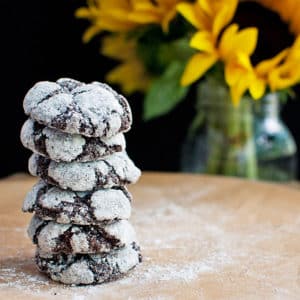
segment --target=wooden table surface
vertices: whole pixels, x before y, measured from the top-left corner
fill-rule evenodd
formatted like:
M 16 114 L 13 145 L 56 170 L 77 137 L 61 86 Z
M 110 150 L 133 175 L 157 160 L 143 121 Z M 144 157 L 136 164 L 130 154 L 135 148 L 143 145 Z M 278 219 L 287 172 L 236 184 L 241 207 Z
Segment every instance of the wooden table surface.
M 26 229 L 31 215 L 22 213 L 20 208 L 25 194 L 36 180 L 28 176 L 16 176 L 0 181 L 0 299 L 155 299 L 300 299 L 300 190 L 277 185 L 251 182 L 237 179 L 203 176 L 145 173 L 139 183 L 129 188 L 134 196 L 132 221 L 138 233 L 145 261 L 127 276 L 118 281 L 97 286 L 79 287 L 69 287 L 52 282 L 37 271 L 33 262 L 34 248 L 26 234 Z

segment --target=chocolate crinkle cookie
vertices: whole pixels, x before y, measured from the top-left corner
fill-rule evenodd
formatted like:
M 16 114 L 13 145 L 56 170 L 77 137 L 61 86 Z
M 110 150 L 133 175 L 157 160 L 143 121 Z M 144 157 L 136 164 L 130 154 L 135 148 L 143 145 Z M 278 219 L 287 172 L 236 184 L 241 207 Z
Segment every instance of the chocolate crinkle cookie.
M 101 189 L 89 192 L 78 192 L 67 190 L 63 190 L 57 187 L 49 185 L 40 180 L 26 195 L 22 208 L 24 212 L 35 212 L 36 215 L 44 220 L 52 220 L 62 224 L 95 225 L 103 225 L 112 223 L 118 220 L 128 220 L 131 214 L 131 201 L 132 197 L 125 186 L 108 189 Z
M 46 183 L 56 185 L 63 189 L 69 189 L 75 191 L 87 191 L 94 190 L 98 188 L 110 188 L 136 182 L 140 176 L 140 171 L 131 160 L 126 153 L 123 152 L 119 153 L 115 153 L 107 157 L 97 161 L 80 163 L 76 162 L 68 163 L 58 163 L 47 158 L 34 154 L 33 154 L 29 160 L 29 172 L 34 176 L 40 176 Z
M 28 235 L 41 251 L 54 254 L 59 253 L 73 254 L 76 253 L 107 253 L 114 249 L 118 249 L 130 244 L 134 241 L 136 241 L 136 235 L 134 229 L 128 221 L 124 220 L 118 221 L 114 223 L 103 226 L 99 226 L 93 225 L 89 226 L 85 226 L 69 224 L 59 224 L 55 222 L 43 220 L 34 215 L 28 229 Z
M 53 129 L 40 124 L 29 118 L 24 124 L 21 131 L 21 139 L 23 146 L 36 153 L 58 162 L 83 162 L 97 160 L 117 152 L 125 151 L 126 144 L 124 134 L 119 133 L 109 138 L 103 137 L 104 138 L 95 137 L 97 138 L 83 136 L 78 134 L 70 134 Z
M 48 275 L 51 279 L 65 284 L 82 285 L 101 283 L 115 280 L 121 277 L 136 266 L 142 259 L 139 246 L 136 242 L 135 242 L 118 250 L 114 250 L 107 254 L 77 254 L 73 255 L 44 253 L 38 249 L 36 253 L 36 262 L 40 271 Z
M 123 96 L 119 94 L 106 84 L 98 82 L 94 82 L 87 84 L 68 78 L 62 78 L 54 82 L 44 81 L 36 83 L 28 92 L 24 99 L 24 110 L 26 114 L 39 123 L 61 131 L 73 134 L 79 134 L 90 137 L 110 137 L 120 132 L 125 132 L 129 130 L 131 126 L 132 120 L 131 110 L 127 101 Z
M 104 83 L 94 82 L 87 84 L 68 78 L 63 78 L 53 82 L 45 81 L 36 83 L 28 92 L 24 100 L 24 109 L 28 118 L 21 129 L 21 140 L 24 146 L 33 152 L 28 164 L 29 172 L 40 179 L 27 194 L 24 200 L 22 211 L 34 213 L 27 232 L 30 238 L 37 248 L 36 255 L 36 263 L 40 271 L 48 275 L 51 279 L 65 284 L 80 285 L 95 284 L 118 279 L 139 264 L 142 258 L 135 231 L 130 222 L 132 197 L 125 186 L 136 182 L 142 173 L 127 155 L 124 133 L 130 129 L 132 121 L 131 111 L 127 100 Z

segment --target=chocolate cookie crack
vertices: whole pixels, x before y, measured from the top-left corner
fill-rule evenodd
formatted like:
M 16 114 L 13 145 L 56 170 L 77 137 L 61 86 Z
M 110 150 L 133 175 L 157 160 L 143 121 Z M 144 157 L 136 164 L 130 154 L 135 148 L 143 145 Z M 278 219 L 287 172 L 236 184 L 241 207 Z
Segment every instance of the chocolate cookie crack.
M 89 90 L 80 90 L 82 91 L 78 91 L 72 92 L 72 94 L 75 98 L 77 95 L 83 94 L 89 92 Z
M 50 270 L 49 265 L 58 265 L 62 268 L 57 272 L 53 272 L 54 275 L 58 275 L 67 269 L 73 264 L 76 263 L 82 259 L 86 259 L 86 255 L 82 254 L 77 254 L 73 256 L 68 255 L 64 253 L 56 254 L 51 254 L 51 257 L 47 258 L 43 257 L 41 257 L 37 250 L 35 257 L 36 263 L 41 271 L 46 273 L 50 275 L 51 274 Z
M 125 98 L 122 95 L 118 94 L 117 93 L 117 98 L 119 103 L 122 107 L 124 111 L 124 113 L 121 117 L 121 126 L 120 131 L 124 131 L 128 130 L 132 121 L 131 117 L 131 113 L 128 105 Z
M 61 88 L 57 89 L 48 94 L 38 101 L 35 106 L 37 106 L 44 102 L 45 101 L 56 95 L 63 93 L 65 91 Z
M 45 180 L 48 184 L 59 186 L 58 182 L 51 177 L 49 176 L 48 171 L 51 160 L 48 158 L 41 156 L 37 156 L 35 163 L 37 166 L 36 170 L 37 175 Z
M 42 199 L 42 196 L 53 187 L 49 185 L 45 185 L 37 191 L 37 194 L 35 198 L 34 205 L 30 211 L 31 212 L 35 211 L 36 215 L 43 219 L 47 218 L 53 220 L 58 220 L 64 215 L 70 222 L 75 224 L 75 220 L 79 218 L 83 219 L 85 224 L 95 224 L 99 226 L 103 226 L 114 223 L 122 219 L 115 217 L 117 218 L 104 219 L 100 221 L 96 218 L 95 211 L 95 207 L 91 207 L 91 198 L 94 193 L 99 190 L 105 190 L 103 189 L 99 189 L 94 192 L 87 193 L 85 196 L 79 196 L 78 192 L 72 192 L 74 202 L 62 201 L 55 207 L 46 207 L 41 203 Z M 132 201 L 132 197 L 126 188 L 122 187 L 113 187 L 112 190 L 119 190 L 123 193 L 130 203 Z
M 129 129 L 132 120 L 131 117 L 131 112 L 129 108 L 129 106 L 126 100 L 123 96 L 119 94 L 109 86 L 107 84 L 103 83 L 98 83 L 99 87 L 100 86 L 114 95 L 123 109 L 124 113 L 121 115 L 120 116 L 121 120 L 121 124 L 122 124 L 119 130 L 119 132 L 125 131 Z
M 71 92 L 78 87 L 82 86 L 84 84 L 80 82 L 75 80 L 69 79 L 60 81 L 58 80 L 56 83 L 61 86 L 61 88 L 65 91 L 69 93 L 73 93 Z
M 38 237 L 41 231 L 49 222 L 50 221 L 45 221 L 43 222 L 36 227 L 35 230 L 33 237 L 32 235 L 32 240 L 34 244 L 38 244 Z
M 53 249 L 53 253 L 63 253 L 70 254 L 74 252 L 74 250 L 71 241 L 73 237 L 80 234 L 84 234 L 88 243 L 88 248 L 90 253 L 98 253 L 107 252 L 112 249 L 116 249 L 124 245 L 122 244 L 120 240 L 109 234 L 103 228 L 93 225 L 85 226 L 75 225 L 77 226 L 72 226 L 65 231 L 61 234 L 55 239 L 56 243 L 56 247 Z
M 94 277 L 94 281 L 95 283 L 100 281 L 102 282 L 106 282 L 120 278 L 122 275 L 119 268 L 117 264 L 115 265 L 110 265 L 110 264 L 106 257 L 103 257 L 100 264 L 94 260 L 93 259 L 92 257 L 89 257 L 88 262 L 88 266 L 91 272 L 93 273 Z
M 119 220 L 122 220 L 119 218 L 115 218 L 98 221 L 95 215 L 95 208 L 91 206 L 91 199 L 85 199 L 76 197 L 73 203 L 68 202 L 64 201 L 60 202 L 59 206 L 51 208 L 46 208 L 42 206 L 38 203 L 35 208 L 35 213 L 43 219 L 48 218 L 52 220 L 58 220 L 62 217 L 63 213 L 70 223 L 78 224 L 74 221 L 79 218 L 83 219 L 85 224 L 95 224 L 101 226 L 103 226 L 114 223 Z
M 142 258 L 140 246 L 135 242 L 132 242 L 131 245 L 134 250 L 138 253 L 139 259 L 139 263 L 143 262 L 142 261 Z
M 42 125 L 37 122 L 34 122 L 33 128 L 34 132 L 33 136 L 35 148 L 36 148 L 38 152 L 44 155 L 49 156 L 46 145 L 46 141 L 48 138 L 43 132 L 45 126 Z
M 84 114 L 81 109 L 77 104 L 75 104 L 74 109 L 74 111 L 80 114 L 81 114 L 82 118 L 81 121 L 84 120 L 84 122 L 81 122 L 79 130 L 82 134 L 86 133 L 88 128 L 88 130 L 89 134 L 93 136 L 95 133 L 95 128 L 90 117 Z M 86 123 L 86 119 L 87 121 L 89 123 Z
M 82 160 L 84 157 L 88 157 L 90 161 L 92 161 L 100 157 L 103 157 L 109 155 L 113 153 L 122 151 L 122 149 L 121 145 L 114 145 L 110 146 L 108 145 L 99 138 L 88 137 L 84 137 L 85 141 L 85 143 L 82 148 L 82 152 L 75 157 L 72 161 L 73 162 Z M 103 150 L 104 148 L 104 154 L 100 155 L 100 151 L 96 151 L 97 147 L 97 146 L 102 148 Z
M 67 124 L 67 120 L 72 116 L 73 112 L 71 108 L 69 107 L 67 107 L 65 111 L 55 117 L 51 122 L 51 127 L 53 127 L 57 129 L 62 130 L 62 131 L 66 129 Z
M 130 183 L 129 181 L 124 178 L 125 179 L 122 179 L 115 169 L 110 163 L 105 160 L 102 161 L 108 166 L 109 170 L 109 171 L 105 178 L 106 182 L 105 185 L 108 181 L 108 178 L 111 178 L 114 184 L 119 185 L 125 185 Z M 97 172 L 96 171 L 96 176 L 97 176 Z M 98 177 L 95 178 L 99 179 L 98 178 Z M 104 179 L 104 176 L 103 177 Z

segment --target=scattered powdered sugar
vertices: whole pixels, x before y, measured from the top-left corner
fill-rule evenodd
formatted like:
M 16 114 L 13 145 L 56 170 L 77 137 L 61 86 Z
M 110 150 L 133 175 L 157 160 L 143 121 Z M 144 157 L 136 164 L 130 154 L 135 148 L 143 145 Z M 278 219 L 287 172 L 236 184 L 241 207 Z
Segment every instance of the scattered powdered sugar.
M 46 278 L 34 269 L 32 274 L 28 269 L 32 267 L 34 263 L 32 258 L 28 260 L 22 260 L 18 261 L 14 260 L 14 266 L 9 266 L 4 262 L 0 262 L 0 288 L 12 288 L 20 290 L 26 290 L 30 291 L 35 287 L 38 292 L 46 286 L 48 287 L 50 283 Z
M 184 186 L 179 196 L 172 197 L 172 190 L 158 189 L 147 186 L 143 191 L 145 198 L 142 202 L 137 199 L 133 213 L 132 221 L 137 231 L 143 255 L 143 263 L 118 281 L 96 286 L 76 287 L 68 287 L 54 283 L 38 273 L 31 258 L 19 262 L 14 260 L 0 267 L 0 288 L 7 290 L 17 290 L 31 294 L 49 298 L 55 294 L 64 299 L 149 299 L 149 295 L 153 295 L 152 299 L 170 299 L 169 295 L 182 289 L 190 290 L 191 287 L 203 288 L 202 282 L 215 285 L 223 291 L 232 290 L 233 285 L 237 286 L 240 282 L 253 284 L 245 287 L 254 290 L 258 287 L 267 291 L 275 286 L 274 293 L 278 299 L 284 299 L 293 294 L 287 287 L 291 287 L 290 272 L 293 263 L 297 266 L 296 259 L 299 247 L 294 247 L 294 257 L 286 255 L 293 253 L 288 248 L 288 243 L 280 243 L 281 239 L 285 242 L 288 235 L 297 246 L 299 232 L 298 227 L 287 226 L 299 221 L 291 218 L 280 226 L 267 220 L 257 220 L 257 215 L 234 203 L 232 207 L 216 201 L 211 196 L 209 201 L 204 201 L 210 187 L 203 193 L 188 195 Z M 184 297 L 173 297 L 177 299 L 184 299 Z M 184 192 L 187 198 L 185 203 Z M 276 278 L 271 275 L 276 273 Z

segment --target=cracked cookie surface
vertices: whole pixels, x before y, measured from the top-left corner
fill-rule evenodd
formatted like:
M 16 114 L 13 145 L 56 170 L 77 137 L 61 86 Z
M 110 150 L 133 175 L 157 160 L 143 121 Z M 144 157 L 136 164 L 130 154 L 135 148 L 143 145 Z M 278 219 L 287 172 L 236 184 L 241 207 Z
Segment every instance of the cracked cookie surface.
M 135 242 L 118 250 L 111 251 L 110 253 L 104 255 L 94 254 L 79 254 L 73 255 L 57 254 L 55 255 L 44 253 L 38 249 L 36 253 L 36 263 L 40 271 L 48 275 L 51 279 L 65 284 L 82 285 L 102 283 L 115 280 L 121 277 L 140 263 L 142 258 L 140 253 L 140 249 L 137 243 Z
M 29 160 L 29 172 L 34 176 L 38 176 L 40 177 L 49 184 L 55 185 L 60 187 L 63 189 L 69 189 L 75 191 L 89 191 L 101 188 L 111 188 L 117 186 L 121 186 L 126 184 L 135 183 L 141 175 L 141 171 L 137 168 L 125 152 L 118 152 L 98 161 L 78 163 L 80 162 L 64 163 L 58 163 L 49 159 L 36 154 L 32 155 Z
M 125 151 L 126 145 L 124 135 L 121 133 L 109 138 L 99 138 L 87 137 L 77 134 L 69 134 L 47 127 L 36 122 L 29 118 L 24 124 L 21 131 L 21 140 L 24 146 L 34 152 L 58 162 L 83 162 L 97 160 L 117 152 Z
M 132 198 L 126 187 L 118 187 L 111 189 L 102 189 L 91 192 L 77 192 L 66 190 L 62 190 L 57 187 L 45 184 L 41 179 L 26 195 L 22 208 L 24 212 L 34 212 L 39 217 L 44 220 L 53 220 L 59 223 L 66 224 L 70 223 L 82 225 L 100 225 L 112 223 L 118 220 L 125 219 L 129 219 L 131 212 L 131 200 Z
M 115 135 L 120 132 L 125 132 L 129 130 L 132 122 L 132 117 L 130 108 L 126 99 L 104 83 L 94 82 L 87 84 L 68 78 L 61 78 L 55 82 L 43 81 L 36 83 L 27 93 L 24 99 L 23 105 L 25 113 L 40 124 L 65 132 L 73 134 L 79 134 L 91 137 L 110 137 Z
M 55 222 L 43 220 L 34 215 L 28 228 L 28 235 L 37 246 L 43 252 L 55 254 L 58 253 L 73 254 L 78 253 L 82 254 L 93 253 L 108 253 L 114 249 L 118 249 L 130 244 L 136 240 L 136 235 L 134 230 L 130 223 L 125 220 L 121 220 L 114 223 L 102 226 L 91 225 L 89 226 L 84 226 L 72 224 L 59 224 Z

